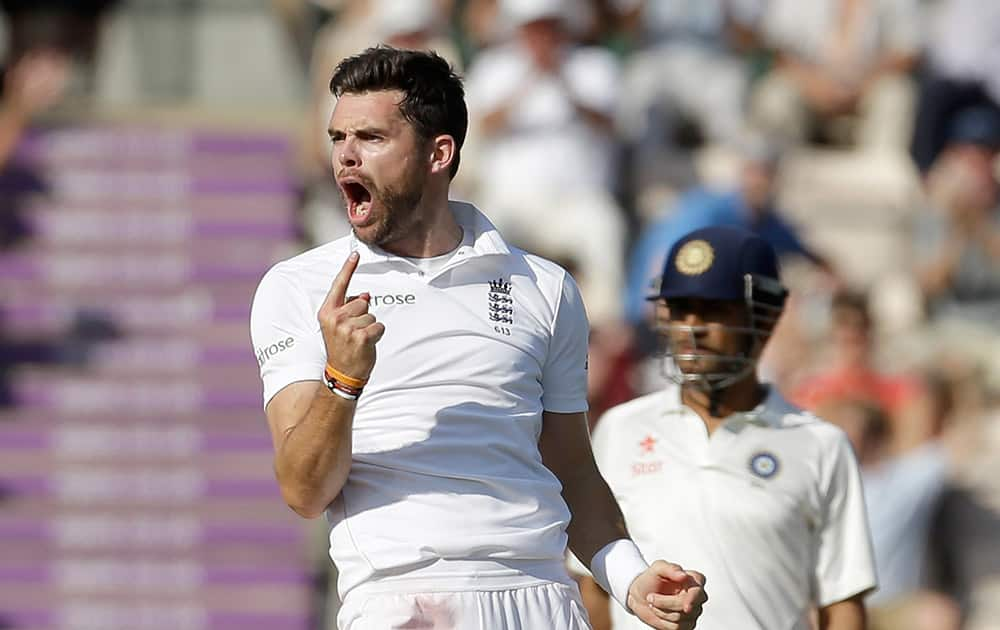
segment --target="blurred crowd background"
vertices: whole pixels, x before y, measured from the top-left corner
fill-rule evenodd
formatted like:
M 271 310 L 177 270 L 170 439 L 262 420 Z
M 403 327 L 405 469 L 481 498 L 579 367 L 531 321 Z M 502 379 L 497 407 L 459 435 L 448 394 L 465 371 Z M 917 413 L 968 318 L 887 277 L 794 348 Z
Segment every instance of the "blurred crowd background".
M 609 407 L 663 385 L 662 361 L 645 298 L 672 242 L 690 229 L 720 223 L 746 225 L 776 246 L 793 296 L 759 370 L 788 397 L 847 430 L 862 464 L 882 590 L 869 599 L 874 629 L 1000 629 L 1000 49 L 1000 1 L 982 0 L 2 0 L 0 137 L 0 628 L 326 628 L 336 607 L 322 523 L 304 524 L 283 507 L 274 483 L 247 318 L 255 282 L 274 261 L 348 233 L 328 163 L 329 79 L 338 60 L 375 43 L 437 50 L 464 75 L 472 122 L 452 196 L 476 203 L 512 242 L 564 264 L 580 282 L 591 318 L 590 385 L 592 423 Z

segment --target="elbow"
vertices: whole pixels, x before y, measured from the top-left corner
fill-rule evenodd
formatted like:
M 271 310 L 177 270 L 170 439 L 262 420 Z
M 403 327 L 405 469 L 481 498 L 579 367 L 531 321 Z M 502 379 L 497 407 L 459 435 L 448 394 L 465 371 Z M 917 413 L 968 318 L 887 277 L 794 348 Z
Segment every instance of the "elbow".
M 282 497 L 288 507 L 299 516 L 306 519 L 314 519 L 322 516 L 327 508 L 337 497 L 340 491 L 340 484 L 335 488 L 318 488 L 288 483 L 280 483 Z
M 313 506 L 305 506 L 286 501 L 287 506 L 300 517 L 309 520 L 315 519 L 323 515 L 325 509 L 317 509 Z
M 337 496 L 328 498 L 314 492 L 293 492 L 282 488 L 283 499 L 288 507 L 299 516 L 305 519 L 314 519 L 323 515 L 327 507 Z
M 349 468 L 339 467 L 324 474 L 309 474 L 296 469 L 281 465 L 281 461 L 275 461 L 275 473 L 283 500 L 299 516 L 306 519 L 315 519 L 322 515 L 330 504 L 338 497 L 346 481 Z

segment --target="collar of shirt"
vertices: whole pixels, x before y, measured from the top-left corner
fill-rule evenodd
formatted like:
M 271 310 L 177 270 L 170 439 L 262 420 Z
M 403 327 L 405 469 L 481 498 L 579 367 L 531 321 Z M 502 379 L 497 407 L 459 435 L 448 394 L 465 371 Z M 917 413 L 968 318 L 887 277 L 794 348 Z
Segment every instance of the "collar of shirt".
M 743 426 L 749 424 L 761 427 L 777 427 L 781 425 L 786 414 L 784 410 L 789 405 L 773 385 L 765 385 L 766 392 L 764 398 L 757 406 L 749 410 L 736 412 L 726 417 L 718 429 L 727 429 L 731 431 L 736 431 Z M 697 421 L 699 425 L 704 425 L 703 420 L 696 413 L 681 401 L 680 406 L 684 416 Z M 678 387 L 674 393 L 679 399 L 682 391 Z M 668 413 L 669 407 L 665 406 L 664 413 Z
M 784 400 L 774 386 L 765 385 L 765 394 L 763 400 L 751 410 L 734 413 L 726 420 L 726 425 L 751 424 L 764 427 L 775 426 L 780 426 L 784 414 L 780 409 L 785 405 Z
M 482 256 L 510 254 L 510 249 L 496 228 L 485 215 L 471 204 L 457 201 L 449 201 L 449 208 L 466 236 L 456 252 L 456 259 L 463 261 L 474 259 Z M 409 262 L 376 246 L 370 246 L 359 240 L 352 232 L 351 237 L 351 251 L 356 251 L 360 254 L 359 267 L 379 263 L 412 265 Z M 452 268 L 457 263 L 453 262 L 444 268 Z M 471 240 L 471 245 L 465 242 Z

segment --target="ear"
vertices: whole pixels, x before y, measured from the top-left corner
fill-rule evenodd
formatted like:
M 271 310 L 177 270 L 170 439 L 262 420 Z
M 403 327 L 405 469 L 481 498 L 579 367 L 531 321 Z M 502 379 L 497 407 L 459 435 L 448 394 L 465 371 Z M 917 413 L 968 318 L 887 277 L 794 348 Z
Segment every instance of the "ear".
M 784 312 L 784 298 L 779 302 L 780 306 L 772 304 L 778 309 L 767 314 L 770 316 L 769 320 L 760 320 L 755 325 L 762 331 L 766 333 L 766 337 L 762 339 L 755 339 L 751 353 L 754 359 L 759 359 L 775 331 Z
M 449 174 L 451 166 L 457 153 L 457 145 L 453 137 L 447 134 L 442 134 L 431 139 L 430 169 L 432 173 L 444 173 Z
M 654 330 L 661 330 L 670 323 L 670 310 L 665 300 L 661 299 L 654 300 L 654 308 L 652 316 Z

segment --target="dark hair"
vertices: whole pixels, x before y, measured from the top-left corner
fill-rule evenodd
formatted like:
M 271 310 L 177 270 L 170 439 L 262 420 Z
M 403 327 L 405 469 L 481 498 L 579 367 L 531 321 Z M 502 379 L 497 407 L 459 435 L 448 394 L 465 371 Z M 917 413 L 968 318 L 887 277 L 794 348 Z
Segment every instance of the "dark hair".
M 452 178 L 457 173 L 460 159 L 460 151 L 467 133 L 468 117 L 462 82 L 446 60 L 433 52 L 403 50 L 383 45 L 369 48 L 359 54 L 346 58 L 337 66 L 330 83 L 330 91 L 338 98 L 344 94 L 359 94 L 367 92 L 397 90 L 403 93 L 403 99 L 399 104 L 400 114 L 413 126 L 420 137 L 426 140 L 443 133 L 454 137 L 457 148 L 450 170 Z

